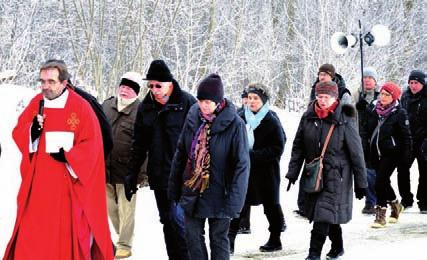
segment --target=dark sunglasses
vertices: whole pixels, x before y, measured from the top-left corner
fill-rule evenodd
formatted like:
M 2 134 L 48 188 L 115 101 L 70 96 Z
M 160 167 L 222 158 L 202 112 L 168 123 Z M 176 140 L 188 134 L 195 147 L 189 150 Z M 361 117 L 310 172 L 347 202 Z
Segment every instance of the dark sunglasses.
M 154 88 L 153 87 L 158 89 L 162 88 L 162 85 L 160 84 L 149 84 L 146 86 L 150 89 Z

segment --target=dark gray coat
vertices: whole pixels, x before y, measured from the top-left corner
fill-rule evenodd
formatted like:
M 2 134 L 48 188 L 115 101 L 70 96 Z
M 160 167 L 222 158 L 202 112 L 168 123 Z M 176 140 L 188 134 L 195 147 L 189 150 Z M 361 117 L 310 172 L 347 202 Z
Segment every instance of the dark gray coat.
M 113 148 L 111 152 L 107 157 L 106 164 L 107 182 L 111 184 L 124 184 L 124 179 L 128 173 L 128 169 L 127 166 L 130 160 L 130 156 L 132 141 L 134 130 L 134 124 L 137 113 L 137 110 L 140 103 L 140 99 L 137 99 L 131 104 L 119 112 L 117 106 L 117 97 L 112 97 L 104 101 L 102 107 L 108 120 L 112 127 L 113 139 Z
M 293 180 L 297 179 L 304 162 L 310 162 L 315 158 L 319 156 L 328 131 L 332 123 L 336 125 L 324 157 L 324 188 L 320 193 L 314 194 L 308 194 L 304 206 L 304 210 L 310 221 L 331 223 L 332 224 L 341 224 L 349 222 L 352 217 L 353 195 L 353 177 L 355 182 L 355 186 L 361 188 L 366 188 L 367 184 L 365 166 L 361 141 L 357 129 L 354 118 L 355 114 L 354 108 L 349 105 L 338 105 L 334 113 L 323 119 L 319 119 L 313 108 L 312 102 L 302 117 L 294 140 L 291 158 L 288 171 L 286 178 Z
M 236 110 L 233 104 L 227 100 L 225 108 L 218 114 L 211 127 L 211 137 L 209 147 L 211 157 L 210 164 L 210 168 L 209 187 L 201 194 L 193 191 L 182 184 L 191 177 L 184 173 L 189 153 L 190 155 L 191 144 L 195 134 L 202 122 L 199 115 L 200 110 L 198 104 L 194 104 L 189 111 L 183 130 L 179 139 L 177 148 L 172 165 L 168 188 L 168 194 L 169 198 L 180 203 L 188 215 L 196 217 L 211 218 L 237 218 L 243 206 L 246 194 L 249 174 L 249 150 L 245 126 L 243 120 L 237 115 Z

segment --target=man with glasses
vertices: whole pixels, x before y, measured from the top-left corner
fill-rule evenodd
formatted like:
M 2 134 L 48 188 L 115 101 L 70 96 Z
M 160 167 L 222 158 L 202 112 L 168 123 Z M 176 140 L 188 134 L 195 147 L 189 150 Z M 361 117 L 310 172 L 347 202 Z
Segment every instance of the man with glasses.
M 181 89 L 178 83 L 173 77 L 169 69 L 163 60 L 154 60 L 150 66 L 146 78 L 149 90 L 139 107 L 134 127 L 134 141 L 132 147 L 128 174 L 125 181 L 125 191 L 128 201 L 137 190 L 137 177 L 140 167 L 148 159 L 147 172 L 149 184 L 154 193 L 161 222 L 163 226 L 164 238 L 169 259 L 189 259 L 188 252 L 185 240 L 183 213 L 181 208 L 167 197 L 168 182 L 172 160 L 176 149 L 178 139 L 182 129 L 187 113 L 192 105 L 196 102 L 195 98 Z
M 40 67 L 39 79 L 41 92 L 33 98 L 20 116 L 17 124 L 13 131 L 13 137 L 22 154 L 21 171 L 22 181 L 17 200 L 17 215 L 14 230 L 3 259 L 114 259 L 108 223 L 105 193 L 105 171 L 102 138 L 99 124 L 96 116 L 88 102 L 67 87 L 69 75 L 64 62 L 49 60 Z

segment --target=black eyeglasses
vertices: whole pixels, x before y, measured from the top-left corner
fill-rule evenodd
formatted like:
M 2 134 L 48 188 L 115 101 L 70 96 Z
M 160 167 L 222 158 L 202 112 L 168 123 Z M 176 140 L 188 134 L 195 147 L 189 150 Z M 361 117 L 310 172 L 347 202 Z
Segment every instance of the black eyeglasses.
M 146 86 L 150 89 L 154 88 L 153 87 L 158 89 L 162 88 L 162 85 L 160 84 L 149 84 Z

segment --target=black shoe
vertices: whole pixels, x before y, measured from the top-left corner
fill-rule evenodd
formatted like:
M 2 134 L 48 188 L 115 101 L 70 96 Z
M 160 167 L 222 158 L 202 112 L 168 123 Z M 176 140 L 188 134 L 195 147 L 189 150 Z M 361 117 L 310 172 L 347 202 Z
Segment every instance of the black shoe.
M 327 253 L 326 258 L 328 260 L 335 260 L 340 259 L 338 258 L 344 254 L 344 249 L 340 248 L 342 249 L 332 249 Z
M 251 234 L 251 230 L 250 227 L 240 227 L 237 233 L 238 234 Z
M 362 210 L 362 214 L 371 215 L 375 215 L 376 211 L 374 206 L 372 206 L 366 205 Z
M 303 211 L 301 210 L 294 210 L 293 212 L 299 216 L 305 218 L 306 218 L 306 217 Z
M 280 234 L 279 232 L 279 236 L 270 235 L 270 238 L 266 244 L 262 246 L 260 246 L 259 250 L 262 252 L 270 252 L 282 250 L 282 245 L 280 239 Z
M 306 260 L 320 260 L 321 259 L 320 256 L 309 256 L 311 255 L 307 256 L 308 257 L 304 259 Z
M 408 202 L 402 201 L 401 204 L 404 208 L 404 209 L 408 209 L 413 207 L 413 202 Z

